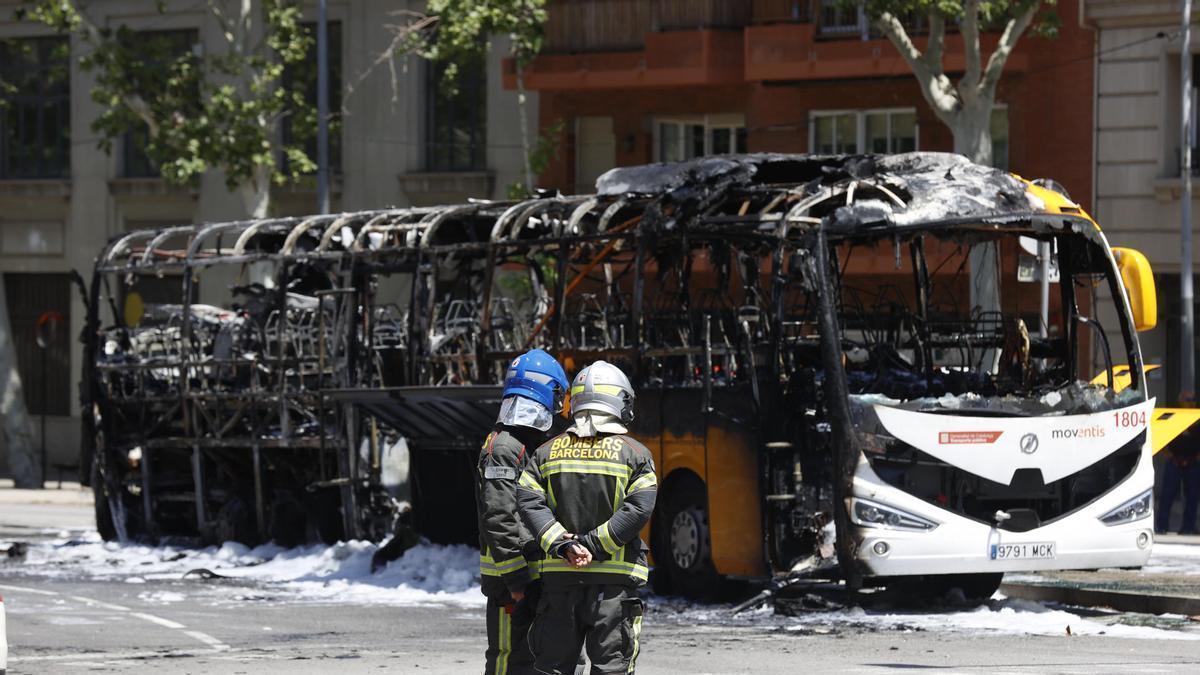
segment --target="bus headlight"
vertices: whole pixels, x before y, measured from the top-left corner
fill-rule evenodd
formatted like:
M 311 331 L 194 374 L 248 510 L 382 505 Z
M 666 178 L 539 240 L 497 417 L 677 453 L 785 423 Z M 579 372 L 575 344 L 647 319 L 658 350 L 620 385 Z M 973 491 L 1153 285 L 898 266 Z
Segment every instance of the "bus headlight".
M 874 502 L 855 498 L 853 502 L 853 520 L 855 524 L 867 527 L 872 527 L 926 531 L 930 531 L 936 528 L 939 524 L 899 509 Z
M 1151 513 L 1151 502 L 1153 491 L 1149 490 L 1136 497 L 1099 518 L 1103 523 L 1109 526 L 1136 521 L 1148 517 Z

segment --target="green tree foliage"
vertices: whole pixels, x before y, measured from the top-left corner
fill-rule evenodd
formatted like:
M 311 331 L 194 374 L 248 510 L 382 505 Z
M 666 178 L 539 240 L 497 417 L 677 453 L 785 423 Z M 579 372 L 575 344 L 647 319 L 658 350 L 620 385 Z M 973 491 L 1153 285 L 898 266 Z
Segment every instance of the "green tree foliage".
M 494 34 L 507 34 L 511 40 L 511 53 L 520 69 L 528 65 L 541 50 L 544 38 L 544 27 L 547 17 L 546 0 L 429 0 L 427 12 L 438 19 L 430 30 L 414 35 L 418 42 L 415 47 L 422 56 L 431 60 L 445 61 L 448 65 L 444 75 L 451 86 L 457 73 L 453 63 L 481 54 L 488 36 Z
M 316 168 L 304 151 L 304 133 L 295 134 L 284 144 L 276 130 L 284 115 L 294 115 L 299 122 L 294 128 L 310 133 L 317 114 L 306 98 L 303 86 L 283 87 L 285 70 L 303 63 L 312 40 L 301 25 L 299 4 L 290 0 L 209 0 L 203 5 L 220 27 L 225 43 L 208 53 L 176 32 L 142 33 L 123 25 L 113 27 L 98 25 L 89 18 L 79 0 L 32 0 L 19 13 L 24 19 L 43 23 L 63 34 L 78 34 L 88 48 L 80 60 L 81 69 L 96 76 L 91 97 L 105 109 L 92 124 L 105 151 L 126 133 L 145 133 L 145 152 L 167 180 L 179 184 L 190 183 L 212 168 L 223 171 L 228 188 L 243 193 L 249 216 L 266 216 L 270 183 L 283 183 Z M 159 13 L 166 12 L 166 1 L 156 2 Z
M 434 18 L 420 30 L 407 32 L 409 48 L 427 59 L 445 62 L 447 66 L 444 72 L 445 86 L 453 87 L 458 73 L 456 64 L 483 56 L 488 36 L 503 33 L 510 38 L 510 54 L 515 60 L 523 152 L 525 160 L 525 193 L 532 192 L 535 173 L 533 163 L 537 149 L 531 147 L 528 131 L 524 79 L 525 69 L 542 48 L 547 14 L 545 0 L 429 0 L 427 10 L 429 17 Z

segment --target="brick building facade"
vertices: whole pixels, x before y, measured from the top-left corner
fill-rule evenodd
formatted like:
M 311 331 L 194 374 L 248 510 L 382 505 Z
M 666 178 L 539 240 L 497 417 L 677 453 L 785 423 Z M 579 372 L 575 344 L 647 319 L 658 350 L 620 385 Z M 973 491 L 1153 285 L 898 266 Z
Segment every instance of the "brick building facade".
M 601 168 L 736 150 L 786 152 L 952 150 L 952 136 L 924 101 L 907 65 L 888 41 L 870 31 L 864 18 L 827 0 L 574 0 L 551 3 L 545 50 L 525 73 L 525 86 L 540 95 L 540 124 L 544 128 L 560 120 L 564 123 L 559 156 L 542 176 L 544 185 L 585 193 Z M 993 125 L 997 164 L 1027 177 L 1054 177 L 1086 208 L 1092 205 L 1094 31 L 1078 21 L 1078 0 L 1065 0 L 1056 6 L 1061 23 L 1057 38 L 1023 37 L 1008 63 L 999 89 Z M 946 43 L 947 71 L 962 72 L 962 39 L 949 27 Z M 984 51 L 989 53 L 999 36 L 984 34 Z M 516 86 L 512 62 L 507 64 L 506 85 Z

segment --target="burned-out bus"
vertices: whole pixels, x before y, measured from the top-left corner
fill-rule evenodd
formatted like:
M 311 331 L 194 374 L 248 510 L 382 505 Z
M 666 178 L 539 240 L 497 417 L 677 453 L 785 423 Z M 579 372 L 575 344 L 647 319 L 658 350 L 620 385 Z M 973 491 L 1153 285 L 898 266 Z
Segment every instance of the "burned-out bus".
M 1096 223 L 1053 182 L 1029 181 L 948 154 L 913 153 L 888 156 L 739 155 L 610 170 L 593 194 L 192 226 L 125 235 L 101 252 L 92 282 L 85 352 L 83 467 L 96 490 L 99 527 L 104 536 L 295 541 L 384 536 L 400 517 L 434 542 L 470 541 L 475 527 L 470 474 L 480 440 L 494 419 L 506 363 L 532 346 L 551 350 L 571 373 L 600 357 L 625 369 L 638 391 L 632 432 L 653 452 L 661 490 L 648 533 L 657 587 L 700 596 L 720 577 L 779 577 L 837 566 L 849 585 L 911 583 L 960 586 L 970 595 L 989 595 L 1007 571 L 1141 565 L 1152 546 L 1149 400 L 1136 333 L 1155 324 L 1155 298 L 1150 266 L 1137 251 L 1110 247 Z

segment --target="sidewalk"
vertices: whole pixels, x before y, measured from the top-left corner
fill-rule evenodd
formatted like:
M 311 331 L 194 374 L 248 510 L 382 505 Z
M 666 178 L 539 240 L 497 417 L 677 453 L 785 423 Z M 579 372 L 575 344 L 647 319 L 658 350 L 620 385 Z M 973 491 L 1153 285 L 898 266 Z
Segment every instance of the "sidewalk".
M 1156 536 L 1153 554 L 1147 565 L 1139 570 L 1114 569 L 1050 572 L 1034 574 L 1009 575 L 1000 591 L 1010 597 L 1032 600 L 1061 602 L 1067 604 L 1093 606 L 1108 606 L 1121 611 L 1200 616 L 1200 536 L 1165 534 Z
M 42 490 L 28 489 L 17 489 L 13 487 L 13 481 L 9 479 L 0 479 L 0 506 L 9 505 L 50 505 L 73 506 L 93 506 L 92 488 L 83 488 L 76 482 L 62 482 L 62 489 L 57 488 L 57 481 L 51 481 L 48 488 Z

